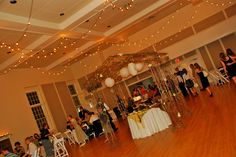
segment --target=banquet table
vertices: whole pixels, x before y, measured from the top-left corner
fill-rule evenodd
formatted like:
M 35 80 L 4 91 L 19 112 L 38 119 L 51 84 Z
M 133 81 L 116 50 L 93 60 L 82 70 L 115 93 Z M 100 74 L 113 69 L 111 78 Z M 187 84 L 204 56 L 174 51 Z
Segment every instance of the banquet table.
M 132 137 L 134 139 L 144 138 L 152 135 L 163 130 L 168 128 L 171 123 L 171 121 L 169 115 L 164 111 L 163 111 L 159 108 L 152 108 L 152 109 L 140 111 L 138 112 L 134 112 L 128 115 L 128 122 Z

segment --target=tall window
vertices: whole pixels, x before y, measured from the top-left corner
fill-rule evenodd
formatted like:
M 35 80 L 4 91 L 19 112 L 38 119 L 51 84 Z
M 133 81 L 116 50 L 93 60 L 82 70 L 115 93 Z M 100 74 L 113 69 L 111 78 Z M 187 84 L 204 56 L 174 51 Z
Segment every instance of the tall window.
M 77 109 L 78 110 L 81 105 L 77 92 L 74 85 L 73 84 L 69 84 L 71 85 L 68 85 L 68 88 L 70 92 L 70 94 L 72 98 L 74 104 Z
M 43 124 L 48 122 L 47 121 L 45 115 L 42 108 L 42 104 L 41 104 L 40 100 L 36 91 L 31 91 L 33 92 L 27 92 L 26 95 L 31 108 L 33 114 L 36 121 L 37 125 L 40 130 L 43 128 Z

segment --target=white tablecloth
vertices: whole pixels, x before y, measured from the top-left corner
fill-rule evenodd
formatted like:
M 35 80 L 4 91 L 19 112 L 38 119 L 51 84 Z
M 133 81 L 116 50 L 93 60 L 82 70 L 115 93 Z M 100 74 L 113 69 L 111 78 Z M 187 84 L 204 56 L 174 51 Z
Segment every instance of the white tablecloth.
M 170 124 L 171 126 L 171 121 L 168 114 L 164 111 L 163 111 L 158 108 L 152 108 L 145 113 L 142 118 L 142 126 L 144 127 L 140 127 L 140 124 L 136 124 L 139 122 L 137 122 L 132 119 L 128 117 L 128 122 L 132 136 L 133 140 L 134 139 L 144 138 L 152 135 L 169 127 Z

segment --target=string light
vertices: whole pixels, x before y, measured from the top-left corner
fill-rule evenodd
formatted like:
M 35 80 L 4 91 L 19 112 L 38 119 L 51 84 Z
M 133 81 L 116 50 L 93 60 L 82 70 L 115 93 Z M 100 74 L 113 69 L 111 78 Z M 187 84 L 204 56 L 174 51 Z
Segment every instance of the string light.
M 139 43 L 138 47 L 142 47 L 148 45 L 152 45 L 150 41 L 151 40 L 155 40 L 155 42 L 153 43 L 157 43 L 158 41 L 157 42 L 156 38 L 161 35 L 159 34 L 162 32 L 166 29 L 167 25 L 168 25 L 173 22 L 176 16 L 174 15 L 173 15 L 168 18 L 165 23 L 158 28 L 155 33 L 145 37 L 136 41 L 129 41 L 122 44 L 117 44 L 114 46 L 119 47 L 123 47 L 128 45 L 129 46 L 136 46 L 138 42 Z M 181 33 L 182 31 L 182 30 L 186 29 L 189 24 L 190 26 L 191 21 L 193 20 L 195 16 L 198 12 L 197 8 L 201 5 L 197 6 L 193 12 L 193 13 L 183 26 L 184 27 L 180 28 L 178 32 Z M 179 12 L 181 11 L 177 10 L 174 12 L 179 14 Z M 159 45 L 163 45 L 163 43 L 159 41 Z M 178 36 L 178 34 L 177 34 L 173 37 L 177 38 Z M 168 41 L 165 40 L 164 42 L 166 45 Z M 171 41 L 174 39 L 172 37 L 171 40 L 169 38 L 169 41 Z M 179 6 L 184 5 L 180 3 Z M 146 43 L 147 42 L 149 43 Z
M 96 14 L 97 18 L 94 23 L 90 26 L 88 30 L 84 33 L 77 39 L 72 41 L 67 38 L 63 37 L 61 39 L 61 46 L 58 46 L 51 49 L 43 50 L 42 49 L 42 54 L 40 53 L 36 56 L 39 60 L 40 56 L 41 54 L 43 59 L 49 57 L 47 56 L 52 56 L 56 54 L 55 52 L 61 48 L 66 48 L 70 46 L 72 47 L 77 44 L 79 40 L 85 38 L 89 35 L 88 34 L 92 32 L 93 28 L 97 26 L 98 21 L 100 21 L 105 10 L 106 9 L 103 9 Z M 132 45 L 141 47 L 148 42 L 148 44 L 152 44 L 149 41 L 150 39 L 156 41 L 158 40 L 156 39 L 162 31 L 166 29 L 167 25 L 171 24 L 175 18 L 177 16 L 173 15 L 168 18 L 168 19 L 165 24 L 164 24 L 157 29 L 156 32 L 144 38 L 137 41 L 125 41 L 125 43 L 121 44 L 111 44 L 116 46 L 117 47 L 131 46 Z M 11 45 L 8 45 L 3 42 L 4 43 L 0 43 L 0 48 L 2 48 L 7 47 L 13 51 L 21 49 L 18 47 L 14 49 L 13 49 Z M 190 16 L 190 20 L 187 20 L 186 24 L 178 31 L 180 32 L 185 28 L 191 23 L 190 21 L 194 19 L 195 15 L 191 15 L 193 16 Z M 84 55 L 89 57 L 94 56 L 100 51 L 98 47 L 98 50 L 92 53 L 85 53 Z M 46 73 L 52 75 L 59 75 L 66 71 L 67 67 L 65 65 L 62 72 L 54 73 Z M 91 68 L 92 66 L 84 64 L 83 62 L 78 62 L 87 68 Z M 29 63 L 31 62 L 25 62 L 25 64 L 28 64 L 31 68 L 35 68 L 34 66 Z M 177 33 L 174 37 L 169 39 L 169 41 L 171 41 L 175 40 L 172 38 L 177 38 L 178 34 Z M 221 5 L 229 4 L 233 3 L 230 1 L 223 4 L 221 2 Z M 15 46 L 19 46 L 19 42 L 15 42 Z M 113 8 L 120 8 L 114 4 Z M 196 14 L 199 12 L 196 10 L 194 10 L 194 14 Z M 30 19 L 31 15 L 30 14 L 28 25 L 30 25 Z M 27 28 L 25 32 L 24 31 L 23 36 L 26 35 Z M 207 3 L 209 4 L 212 3 L 208 0 Z M 134 6 L 133 5 L 132 3 L 129 7 L 130 7 Z M 77 57 L 76 59 L 72 60 L 73 61 L 77 61 Z M 123 12 L 126 8 L 122 8 Z M 81 52 L 80 50 L 80 54 L 83 54 L 82 50 Z M 35 55 L 31 55 L 28 57 L 32 57 Z M 179 13 L 179 10 L 177 10 L 176 13 Z M 168 41 L 164 41 L 164 43 L 167 43 Z M 49 52 L 47 54 L 43 53 L 45 52 Z M 106 2 L 110 3 L 110 1 L 109 0 Z M 134 1 L 135 0 L 130 1 L 133 3 Z M 71 59 L 70 59 L 66 61 L 71 61 Z M 44 74 L 47 72 L 41 72 Z M 162 45 L 161 41 L 159 44 Z M 179 5 L 184 5 L 180 3 Z M 36 68 L 38 70 L 42 70 L 37 68 Z M 33 2 L 33 0 L 32 0 L 32 4 Z M 20 59 L 19 62 L 21 62 Z M 71 63 L 67 64 L 70 65 L 70 64 Z M 11 69 L 9 70 L 8 68 L 9 72 Z M 105 43 L 108 44 L 110 43 Z M 27 57 L 22 57 L 25 58 Z
M 107 4 L 108 2 L 109 4 L 112 8 L 117 10 L 121 12 L 125 12 L 123 11 L 131 9 L 134 5 L 134 0 L 130 0 L 129 2 L 122 6 L 118 6 L 115 4 L 116 3 L 111 0 L 107 0 Z
M 226 6 L 227 5 L 231 5 L 232 3 L 232 1 L 231 0 L 226 2 L 225 1 L 221 2 L 223 1 L 216 2 L 215 0 L 206 0 L 205 2 L 209 5 L 216 7 Z

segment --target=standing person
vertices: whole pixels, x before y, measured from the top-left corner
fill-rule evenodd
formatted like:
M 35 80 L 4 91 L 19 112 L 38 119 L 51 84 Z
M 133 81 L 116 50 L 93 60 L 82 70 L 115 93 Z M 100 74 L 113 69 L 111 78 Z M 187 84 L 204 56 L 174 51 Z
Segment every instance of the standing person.
M 39 157 L 39 151 L 36 145 L 31 141 L 31 137 L 27 137 L 25 140 L 25 142 L 27 146 L 27 153 L 26 151 L 27 157 Z
M 14 153 L 18 155 L 19 157 L 23 157 L 25 155 L 25 151 L 23 146 L 22 146 L 20 142 L 16 141 L 18 142 L 15 142 L 14 147 L 15 145 L 14 152 Z
M 203 88 L 201 84 L 200 78 L 199 78 L 197 73 L 196 72 L 195 68 L 193 64 L 190 64 L 190 68 L 192 72 L 192 75 L 196 84 L 197 84 L 200 90 L 204 89 Z
M 175 70 L 176 71 L 175 75 L 176 75 L 178 81 L 179 87 L 184 97 L 188 96 L 188 93 L 186 89 L 183 77 L 183 72 L 179 70 L 178 66 Z
M 50 140 L 49 139 L 50 135 L 51 137 L 51 133 L 50 133 L 48 125 L 45 123 L 43 125 L 43 129 L 41 131 L 41 138 L 42 144 L 45 150 L 46 156 L 49 157 L 53 156 L 54 154 L 53 150 L 53 146 Z
M 220 61 L 222 65 L 225 72 L 226 73 L 228 74 L 231 79 L 232 77 L 232 79 L 236 85 L 236 61 L 234 61 L 231 57 L 227 56 L 226 56 L 223 52 L 219 54 L 220 56 L 221 61 Z
M 193 96 L 197 96 L 197 92 L 194 86 L 194 83 L 192 79 L 191 78 L 191 77 L 188 72 L 187 69 L 184 68 L 182 71 L 183 71 L 183 78 L 185 82 L 186 87 L 188 88 L 193 95 Z
M 133 112 L 135 107 L 136 107 L 134 102 L 132 98 L 130 97 L 128 97 L 128 104 L 127 109 L 128 113 L 132 113 Z
M 228 56 L 232 59 L 235 60 L 236 58 L 236 54 L 229 48 L 225 50 L 227 51 L 226 52 L 227 56 Z
M 166 81 L 167 86 L 171 93 L 173 95 L 178 93 L 178 89 L 176 87 L 174 82 L 168 74 L 166 77 L 167 80 Z
M 110 134 L 112 142 L 114 138 L 114 133 L 110 123 L 110 121 L 106 111 L 103 110 L 101 106 L 100 105 L 97 109 L 99 116 L 99 118 L 101 122 L 105 135 L 105 139 L 106 138 L 104 142 L 105 142 L 105 143 L 110 141 L 109 136 Z
M 111 126 L 112 127 L 114 132 L 116 132 L 118 129 L 115 125 L 111 116 L 108 111 L 110 110 L 110 109 L 107 104 L 103 102 L 101 98 L 99 98 L 96 108 L 98 109 L 99 107 L 103 109 L 102 110 L 106 112 L 109 118 Z
M 85 145 L 86 143 L 86 141 L 88 138 L 84 131 L 82 129 L 78 124 L 76 120 L 70 115 L 68 116 L 68 120 L 74 128 L 75 129 L 71 132 L 74 132 L 75 138 L 77 143 L 80 144 L 81 147 Z
M 213 95 L 213 93 L 211 91 L 209 82 L 207 76 L 204 76 L 204 71 L 201 66 L 197 63 L 194 64 L 196 72 L 198 75 L 200 79 L 202 86 L 204 90 L 208 90 L 206 91 L 208 92 L 210 97 L 214 96 Z
M 123 118 L 125 118 L 126 114 L 126 110 L 124 102 L 119 96 L 120 95 L 116 95 L 117 99 L 118 106 L 122 114 Z

